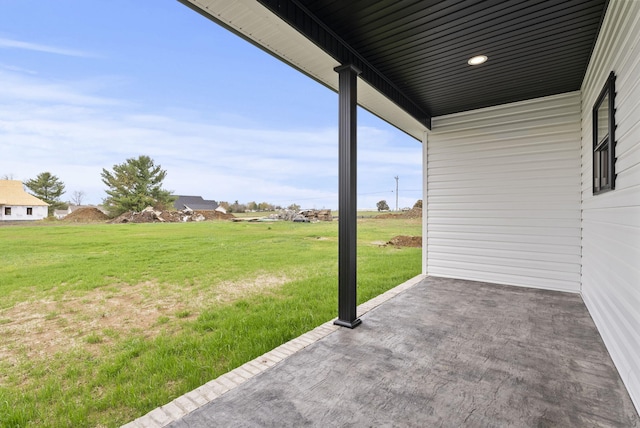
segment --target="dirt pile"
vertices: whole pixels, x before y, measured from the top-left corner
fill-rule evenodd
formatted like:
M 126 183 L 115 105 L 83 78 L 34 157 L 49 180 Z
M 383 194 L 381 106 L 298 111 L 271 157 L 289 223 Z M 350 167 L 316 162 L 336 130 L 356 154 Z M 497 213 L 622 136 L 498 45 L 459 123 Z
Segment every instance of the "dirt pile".
M 333 221 L 332 211 L 328 209 L 317 210 L 304 210 L 299 213 L 300 214 L 311 221 Z
M 410 210 L 405 212 L 402 214 L 403 218 L 421 218 L 422 216 L 422 208 L 417 208 L 415 207 Z
M 124 213 L 108 222 L 111 223 L 154 223 L 159 222 L 164 223 L 201 221 L 217 219 L 226 219 L 233 218 L 233 215 L 214 211 L 195 211 L 188 209 L 176 211 L 156 210 L 152 207 L 148 207 L 139 212 L 130 211 Z
M 422 218 L 422 199 L 416 201 L 416 202 L 411 209 L 404 211 L 400 213 L 389 213 L 376 216 L 376 218 L 383 219 L 394 219 L 392 218 L 401 219 L 411 219 Z
M 398 247 L 422 247 L 422 236 L 404 236 L 400 235 L 393 238 L 386 244 L 391 245 Z
M 109 217 L 97 208 L 93 207 L 84 207 L 80 208 L 65 216 L 62 220 L 66 222 L 84 223 L 87 222 L 101 222 L 105 221 L 109 219 Z
M 422 208 L 417 208 L 415 207 L 409 210 L 399 213 L 389 213 L 376 216 L 375 218 L 382 219 L 414 219 L 422 217 Z

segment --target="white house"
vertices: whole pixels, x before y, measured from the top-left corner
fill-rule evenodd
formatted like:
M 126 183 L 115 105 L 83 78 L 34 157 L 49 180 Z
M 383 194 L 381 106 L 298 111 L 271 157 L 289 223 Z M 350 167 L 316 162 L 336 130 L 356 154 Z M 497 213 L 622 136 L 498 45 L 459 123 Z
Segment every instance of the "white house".
M 71 205 L 70 205 L 66 208 L 68 209 L 64 209 L 54 210 L 53 215 L 55 218 L 59 220 L 62 219 L 72 212 Z
M 48 204 L 24 191 L 23 182 L 16 180 L 0 180 L 0 221 L 17 221 L 42 220 L 48 216 Z
M 355 257 L 356 103 L 422 142 L 424 176 L 423 217 L 423 274 L 580 293 L 636 406 L 640 409 L 640 0 L 480 2 L 470 0 L 429 2 L 306 0 L 179 0 L 185 4 L 340 94 L 340 233 L 339 324 L 355 328 Z

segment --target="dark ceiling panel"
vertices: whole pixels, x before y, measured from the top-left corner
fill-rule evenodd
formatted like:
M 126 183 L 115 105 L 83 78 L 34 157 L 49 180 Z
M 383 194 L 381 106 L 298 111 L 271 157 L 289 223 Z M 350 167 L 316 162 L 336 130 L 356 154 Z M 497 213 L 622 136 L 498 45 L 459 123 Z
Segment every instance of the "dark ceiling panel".
M 321 46 L 339 61 L 355 60 L 366 69 L 362 77 L 375 86 L 378 81 L 404 103 L 401 107 L 412 106 L 414 116 L 436 116 L 531 98 L 579 90 L 608 0 L 447 0 L 443 1 L 409 0 L 259 0 Z M 476 54 L 488 55 L 490 61 L 475 68 L 465 62 Z

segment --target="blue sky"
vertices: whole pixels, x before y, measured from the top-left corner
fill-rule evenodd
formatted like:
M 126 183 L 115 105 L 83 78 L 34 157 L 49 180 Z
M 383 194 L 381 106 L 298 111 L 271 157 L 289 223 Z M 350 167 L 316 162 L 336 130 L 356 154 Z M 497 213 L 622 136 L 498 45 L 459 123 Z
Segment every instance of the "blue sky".
M 168 172 L 164 187 L 178 194 L 200 195 L 208 199 L 247 202 L 252 201 L 288 205 L 294 202 L 309 208 L 337 208 L 338 177 L 337 94 L 336 94 L 174 0 L 0 0 L 0 176 L 8 175 L 24 181 L 46 170 L 58 176 L 66 185 L 65 200 L 75 191 L 85 192 L 85 203 L 99 204 L 105 195 L 100 173 L 129 158 L 148 154 Z M 421 144 L 360 108 L 358 138 L 358 208 L 374 208 L 377 201 L 384 199 L 395 208 L 395 175 L 400 176 L 399 207 L 410 206 L 421 197 Z

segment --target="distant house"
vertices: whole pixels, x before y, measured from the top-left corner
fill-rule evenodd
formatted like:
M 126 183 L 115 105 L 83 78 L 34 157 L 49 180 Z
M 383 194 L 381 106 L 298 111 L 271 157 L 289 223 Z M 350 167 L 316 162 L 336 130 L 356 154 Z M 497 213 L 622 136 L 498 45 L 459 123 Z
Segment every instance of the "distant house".
M 40 220 L 46 218 L 48 214 L 48 205 L 47 203 L 24 191 L 23 182 L 16 180 L 0 180 L 0 221 Z
M 71 207 L 71 205 L 69 205 L 67 209 L 62 209 L 56 210 L 55 209 L 53 214 L 55 218 L 59 220 L 62 219 L 72 212 Z
M 217 209 L 220 205 L 214 200 L 205 200 L 200 196 L 195 196 L 173 195 L 177 198 L 174 203 L 174 207 L 178 210 L 189 209 L 193 210 L 208 211 L 212 211 Z
M 54 210 L 54 217 L 59 220 L 65 218 L 67 215 L 72 213 L 79 209 L 86 208 L 96 208 L 105 214 L 108 214 L 108 211 L 103 206 L 99 205 L 73 205 L 69 204 L 67 209 Z

